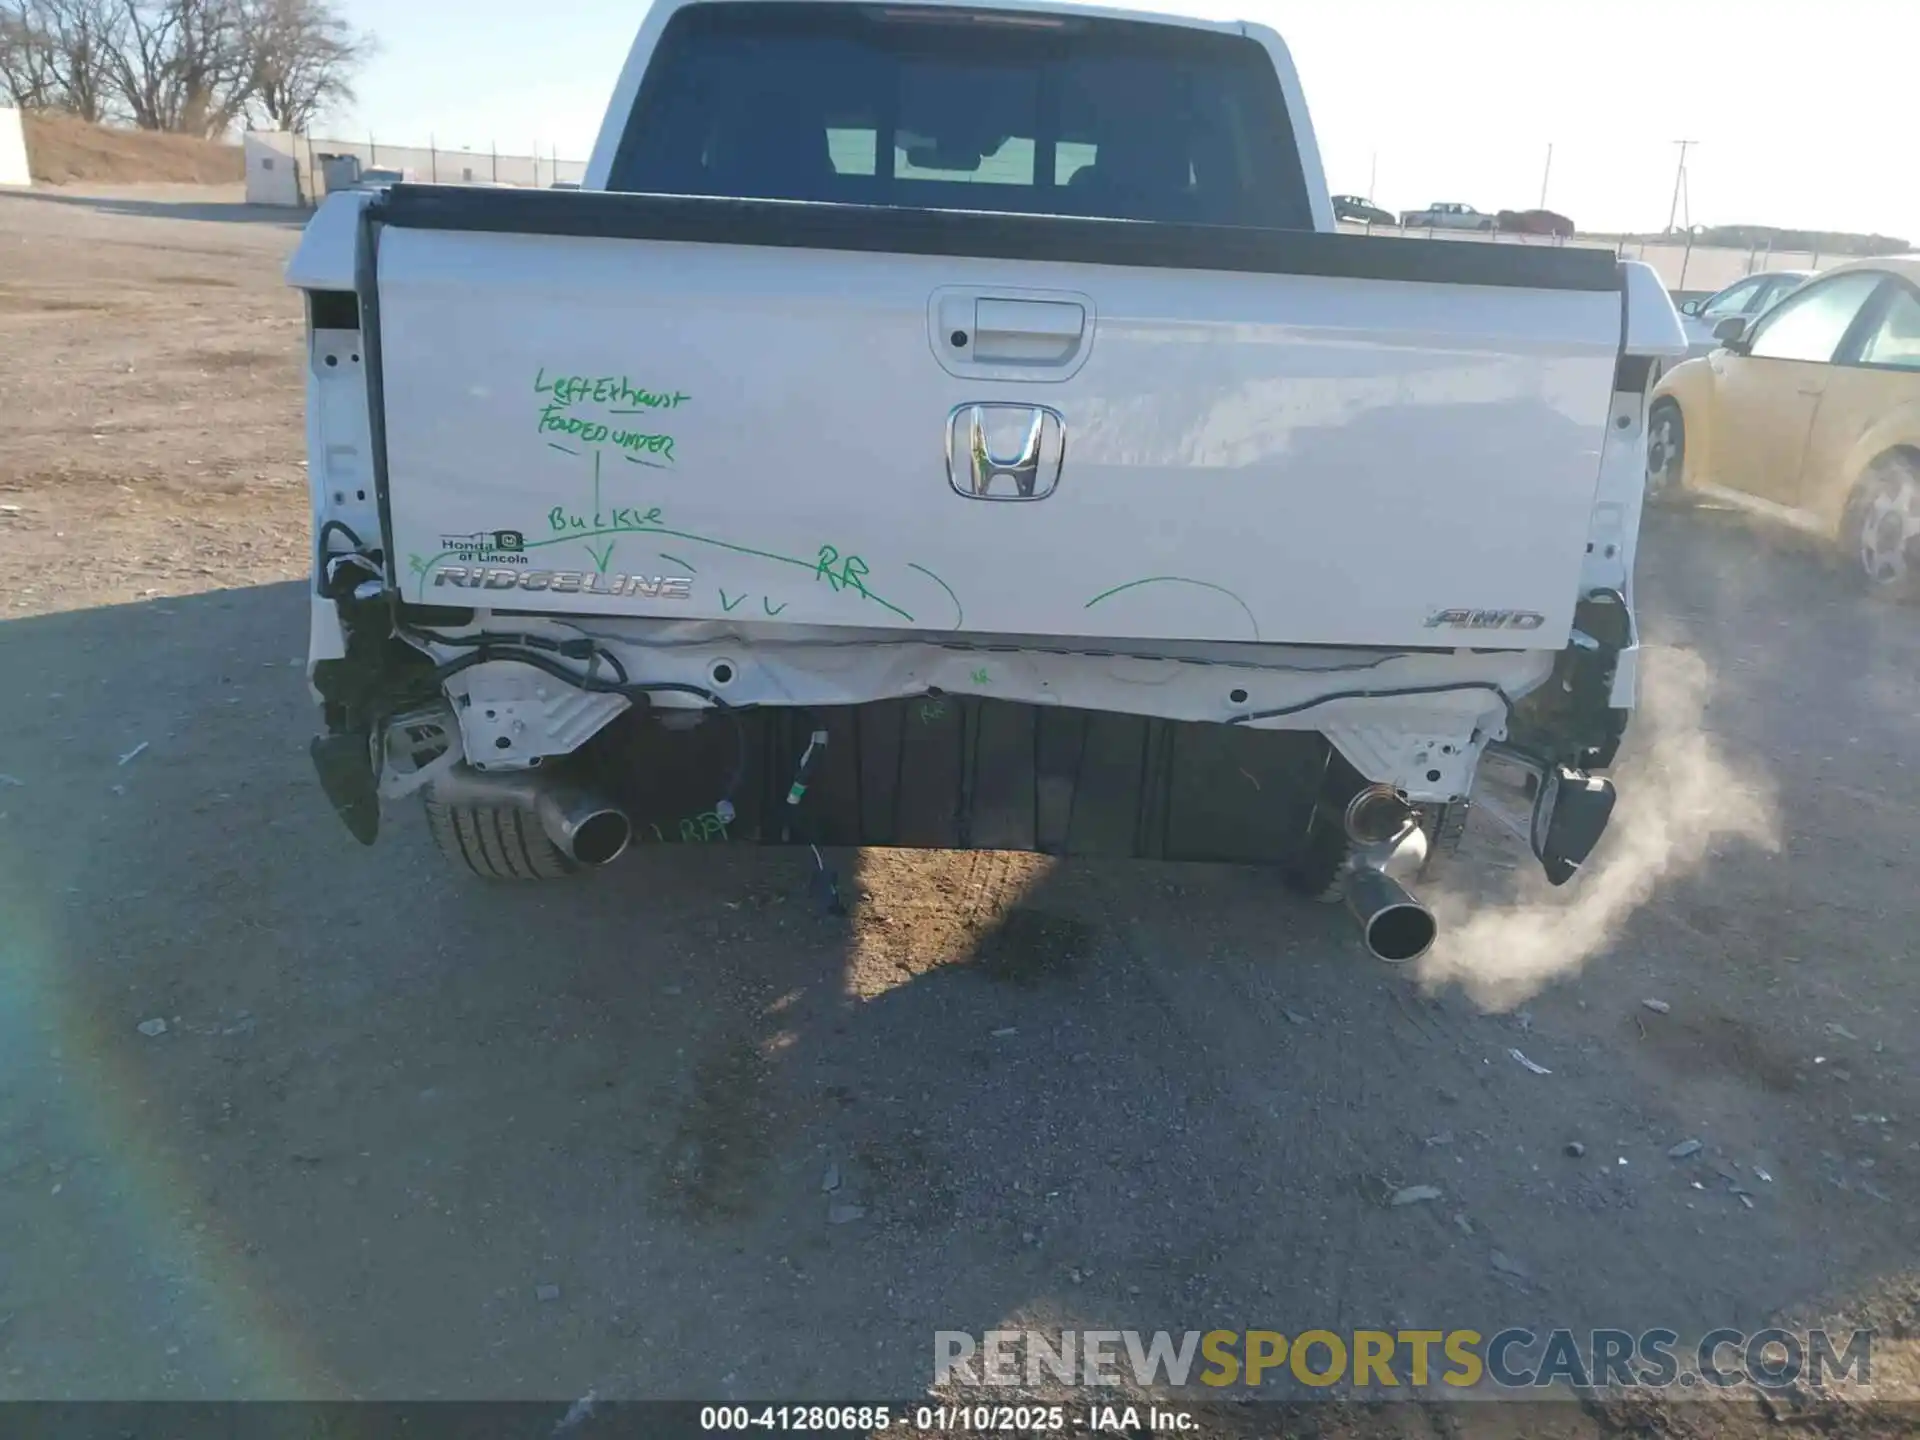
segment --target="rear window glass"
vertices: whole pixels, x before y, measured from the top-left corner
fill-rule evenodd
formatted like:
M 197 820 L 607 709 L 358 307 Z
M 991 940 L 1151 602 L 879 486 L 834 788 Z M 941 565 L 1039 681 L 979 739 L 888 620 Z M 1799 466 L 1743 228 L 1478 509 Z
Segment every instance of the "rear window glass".
M 1148 221 L 1306 229 L 1312 223 L 1291 126 L 1272 62 L 1262 47 L 1244 37 L 1170 25 L 961 11 L 808 4 L 719 3 L 690 6 L 672 18 L 657 49 L 609 177 L 612 190 L 1119 218 Z

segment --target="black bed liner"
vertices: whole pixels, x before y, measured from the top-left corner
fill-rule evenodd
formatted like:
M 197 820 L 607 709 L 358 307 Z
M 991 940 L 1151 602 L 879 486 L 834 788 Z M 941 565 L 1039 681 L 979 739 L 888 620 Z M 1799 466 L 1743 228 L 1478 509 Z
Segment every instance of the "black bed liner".
M 1622 284 L 1615 255 L 1601 249 L 1167 224 L 1054 216 L 607 192 L 522 190 L 400 184 L 368 207 L 367 220 L 397 228 L 912 254 L 1594 292 L 1619 291 Z

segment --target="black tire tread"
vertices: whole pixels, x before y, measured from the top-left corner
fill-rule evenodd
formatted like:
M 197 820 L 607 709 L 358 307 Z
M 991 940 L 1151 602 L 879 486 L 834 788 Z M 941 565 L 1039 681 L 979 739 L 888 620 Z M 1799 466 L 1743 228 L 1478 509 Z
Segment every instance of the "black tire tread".
M 429 826 L 438 849 L 453 863 L 487 880 L 526 881 L 560 878 L 578 869 L 551 841 L 537 823 L 518 807 L 445 804 L 429 797 L 424 800 Z

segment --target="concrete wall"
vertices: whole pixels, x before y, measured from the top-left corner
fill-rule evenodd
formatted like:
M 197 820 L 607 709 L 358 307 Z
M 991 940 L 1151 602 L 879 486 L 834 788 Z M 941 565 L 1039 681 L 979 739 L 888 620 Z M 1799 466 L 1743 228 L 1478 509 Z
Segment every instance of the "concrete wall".
M 295 206 L 301 204 L 304 193 L 296 138 L 284 132 L 246 132 L 243 142 L 247 202 L 251 204 Z
M 11 108 L 0 108 L 0 186 L 27 186 L 32 184 L 20 112 Z

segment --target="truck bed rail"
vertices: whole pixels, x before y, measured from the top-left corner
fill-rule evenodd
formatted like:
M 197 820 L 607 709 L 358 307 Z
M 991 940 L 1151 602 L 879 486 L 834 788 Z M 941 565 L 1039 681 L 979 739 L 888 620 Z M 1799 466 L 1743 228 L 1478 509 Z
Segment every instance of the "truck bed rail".
M 401 183 L 367 208 L 370 222 L 411 229 L 639 240 L 1015 260 L 1574 291 L 1616 291 L 1623 284 L 1612 252 L 1578 247 L 1530 247 L 1318 232 L 1154 223 L 1122 220 L 656 194 L 500 190 Z

